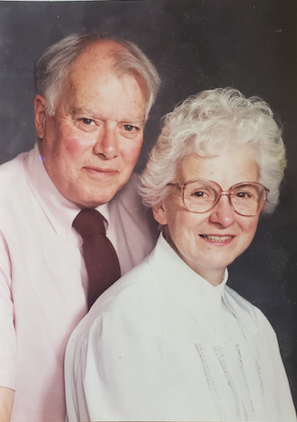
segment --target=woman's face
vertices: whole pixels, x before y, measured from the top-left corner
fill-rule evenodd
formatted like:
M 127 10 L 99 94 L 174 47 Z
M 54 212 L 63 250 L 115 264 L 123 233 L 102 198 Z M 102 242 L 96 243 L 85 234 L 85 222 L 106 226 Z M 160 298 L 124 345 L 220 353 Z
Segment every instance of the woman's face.
M 225 268 L 237 258 L 250 244 L 255 234 L 259 217 L 259 215 L 251 217 L 238 215 L 231 207 L 227 196 L 223 195 L 215 207 L 204 213 L 192 213 L 184 208 L 180 189 L 172 185 L 167 199 L 153 208 L 155 219 L 161 224 L 165 226 L 164 233 L 167 240 L 180 256 L 192 269 L 214 285 L 220 284 L 224 275 Z M 223 191 L 227 191 L 232 185 L 245 181 L 258 182 L 258 168 L 247 148 L 225 152 L 215 157 L 202 157 L 195 155 L 185 159 L 180 166 L 175 182 L 182 184 L 191 179 L 209 179 L 220 185 Z

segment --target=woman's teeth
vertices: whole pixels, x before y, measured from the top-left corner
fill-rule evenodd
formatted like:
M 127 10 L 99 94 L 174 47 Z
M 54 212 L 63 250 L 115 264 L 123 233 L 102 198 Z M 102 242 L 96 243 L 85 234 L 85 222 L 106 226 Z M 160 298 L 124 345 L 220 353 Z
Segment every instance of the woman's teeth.
M 206 235 L 202 235 L 200 236 L 208 240 L 216 242 L 224 242 L 232 238 L 232 236 L 216 236 Z

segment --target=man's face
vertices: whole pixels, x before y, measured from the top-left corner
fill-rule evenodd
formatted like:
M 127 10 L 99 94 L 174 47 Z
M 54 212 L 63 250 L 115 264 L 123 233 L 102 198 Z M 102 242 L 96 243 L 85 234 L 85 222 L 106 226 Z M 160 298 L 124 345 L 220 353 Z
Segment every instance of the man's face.
M 45 99 L 39 95 L 35 99 L 35 118 L 37 134 L 42 140 L 40 144 L 40 152 L 44 159 L 44 165 L 51 179 L 62 195 L 72 202 L 82 207 L 94 207 L 109 202 L 130 178 L 139 156 L 143 139 L 145 100 L 142 90 L 136 80 L 131 75 L 123 75 L 120 79 L 112 72 L 110 54 L 111 50 L 122 48 L 112 42 L 105 42 L 91 47 L 85 52 L 73 63 L 70 73 L 63 86 L 63 91 L 56 104 L 55 113 L 52 117 L 46 115 L 44 111 L 46 103 Z

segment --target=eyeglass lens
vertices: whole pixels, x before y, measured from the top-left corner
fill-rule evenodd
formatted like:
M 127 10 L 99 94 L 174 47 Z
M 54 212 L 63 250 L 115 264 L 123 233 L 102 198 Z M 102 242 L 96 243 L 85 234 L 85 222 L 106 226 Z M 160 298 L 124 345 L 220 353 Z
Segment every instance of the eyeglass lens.
M 222 192 L 219 185 L 211 181 L 198 180 L 185 184 L 183 197 L 186 208 L 193 212 L 205 212 L 211 209 L 219 200 Z M 249 216 L 256 215 L 261 203 L 265 197 L 265 189 L 261 184 L 245 183 L 241 184 L 237 184 L 231 187 L 228 192 L 229 200 L 230 200 L 235 211 L 243 215 Z

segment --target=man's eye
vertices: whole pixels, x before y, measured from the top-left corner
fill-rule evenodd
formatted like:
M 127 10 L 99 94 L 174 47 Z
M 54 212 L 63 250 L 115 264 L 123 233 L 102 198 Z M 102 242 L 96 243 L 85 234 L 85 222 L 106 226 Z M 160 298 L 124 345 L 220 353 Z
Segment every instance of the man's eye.
M 86 125 L 90 125 L 94 123 L 95 122 L 91 119 L 86 118 L 82 118 L 81 121 Z
M 135 126 L 131 125 L 124 125 L 123 127 L 125 130 L 126 131 L 130 132 L 137 129 Z

